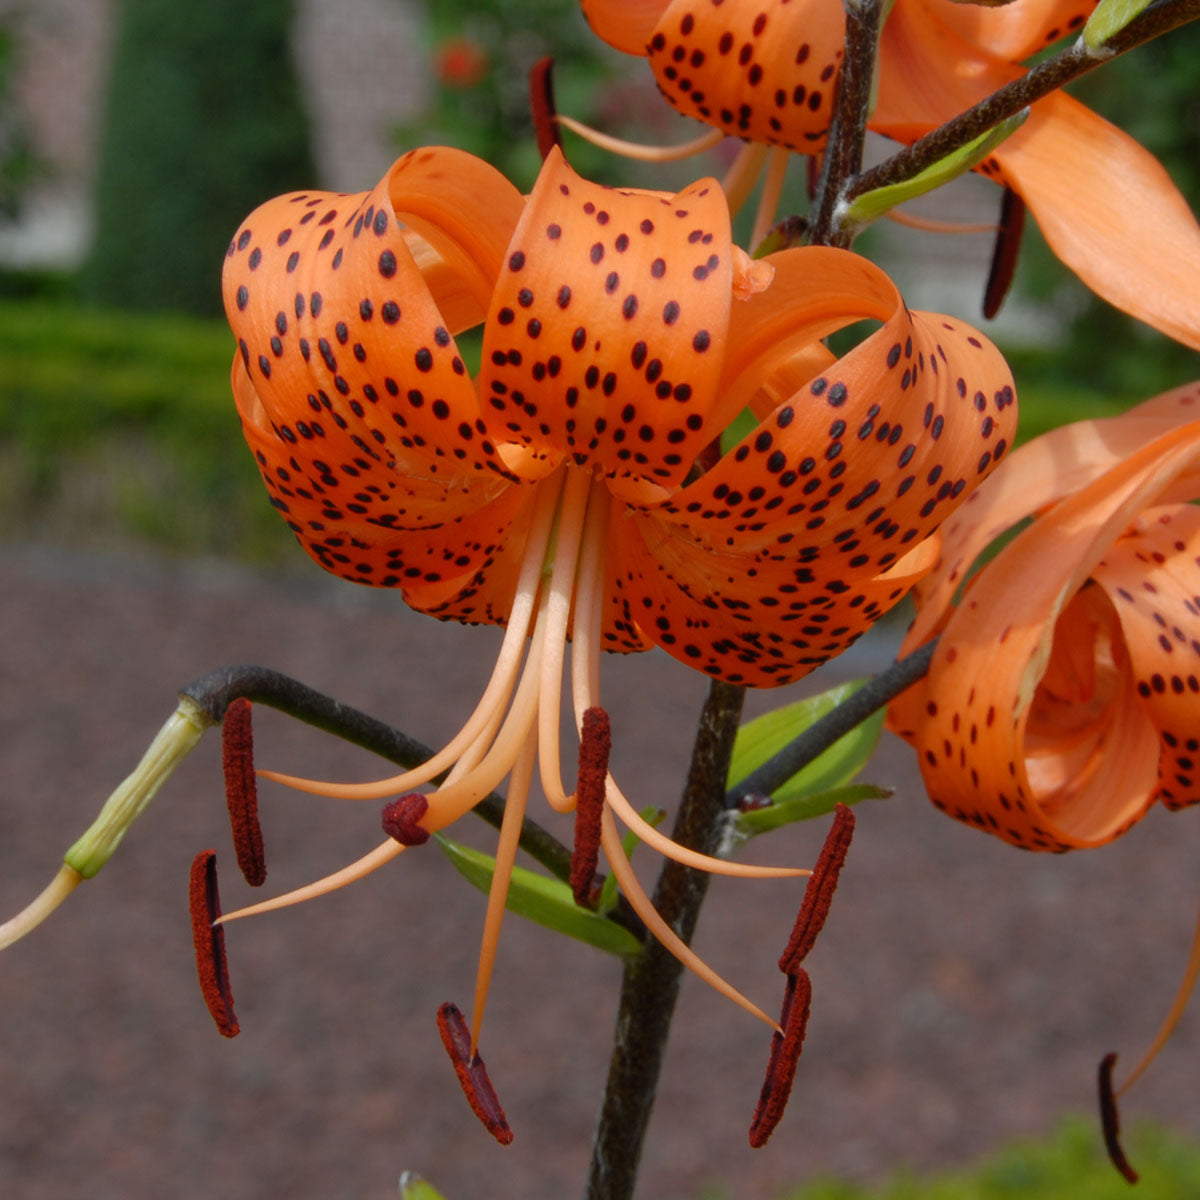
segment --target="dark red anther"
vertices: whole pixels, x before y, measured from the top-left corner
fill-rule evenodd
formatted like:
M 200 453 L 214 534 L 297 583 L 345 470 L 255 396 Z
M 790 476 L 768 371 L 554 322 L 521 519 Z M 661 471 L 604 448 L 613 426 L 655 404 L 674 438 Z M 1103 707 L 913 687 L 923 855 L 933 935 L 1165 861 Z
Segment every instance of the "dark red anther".
M 788 974 L 794 973 L 812 948 L 826 920 L 844 861 L 851 842 L 855 826 L 855 818 L 851 809 L 842 803 L 835 807 L 834 819 L 813 872 L 808 881 L 803 899 L 788 944 L 779 960 L 779 969 Z
M 258 887 L 264 883 L 267 875 L 262 832 L 258 814 L 251 711 L 251 703 L 243 697 L 232 701 L 226 710 L 222 724 L 222 756 L 226 796 L 237 862 L 248 884 Z
M 382 826 L 385 833 L 390 837 L 406 846 L 414 846 L 424 844 L 431 834 L 418 824 L 428 810 L 428 800 L 424 794 L 413 792 L 400 797 L 385 805 L 382 812 Z
M 471 1034 L 460 1011 L 453 1003 L 445 1003 L 438 1008 L 437 1021 L 443 1043 L 451 1059 L 460 1084 L 474 1113 L 499 1143 L 509 1145 L 514 1137 L 487 1072 L 484 1060 L 477 1054 L 471 1056 Z
M 750 1146 L 757 1149 L 765 1145 L 783 1115 L 791 1090 L 804 1039 L 810 1013 L 812 990 L 808 973 L 802 969 L 788 976 L 780 1022 L 783 1033 L 774 1033 L 765 1079 L 749 1132 Z
M 603 708 L 594 705 L 583 713 L 576 792 L 576 810 L 569 882 L 577 905 L 590 907 L 601 842 L 601 821 L 606 792 L 606 782 L 611 745 L 611 729 L 608 715 Z
M 209 849 L 197 854 L 190 871 L 189 901 L 199 983 L 208 1009 L 222 1035 L 231 1038 L 238 1034 L 239 1028 L 234 1009 L 228 970 L 223 926 L 213 924 L 221 915 L 216 869 L 216 851 Z
M 1005 189 L 1000 212 L 999 224 L 983 301 L 983 314 L 988 320 L 996 316 L 1010 288 L 1015 272 L 1024 226 L 1026 207 L 1022 197 L 1010 189 Z
M 1130 1184 L 1138 1182 L 1138 1174 L 1128 1161 L 1120 1143 L 1119 1117 L 1112 1078 L 1117 1057 L 1116 1053 L 1108 1053 L 1100 1062 L 1098 1076 L 1099 1106 L 1105 1147 L 1112 1164 Z
M 553 149 L 562 145 L 560 128 L 556 119 L 557 113 L 554 96 L 553 81 L 553 57 L 546 56 L 536 62 L 531 69 L 529 78 L 531 115 L 539 152 L 544 160 Z

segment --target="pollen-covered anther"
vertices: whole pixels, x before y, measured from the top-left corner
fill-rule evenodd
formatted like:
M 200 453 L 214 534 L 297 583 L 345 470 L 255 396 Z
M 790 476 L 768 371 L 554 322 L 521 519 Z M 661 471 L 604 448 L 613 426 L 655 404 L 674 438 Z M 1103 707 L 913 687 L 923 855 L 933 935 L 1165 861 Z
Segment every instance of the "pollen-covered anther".
M 1129 1183 L 1137 1183 L 1139 1175 L 1127 1160 L 1120 1142 L 1119 1116 L 1112 1078 L 1117 1056 L 1110 1052 L 1100 1062 L 1098 1072 L 1098 1087 L 1101 1122 L 1105 1147 L 1112 1164 Z
M 383 809 L 381 822 L 384 832 L 390 837 L 404 846 L 414 846 L 424 844 L 431 835 L 419 823 L 429 809 L 428 798 L 423 793 L 414 792 L 402 796 L 386 804 Z
M 238 864 L 248 884 L 257 887 L 264 883 L 267 875 L 262 831 L 258 816 L 257 793 L 254 759 L 251 703 L 244 698 L 236 698 L 227 708 L 222 723 L 222 759 L 227 802 L 234 846 Z
M 765 1145 L 783 1115 L 791 1090 L 804 1039 L 811 1006 L 811 981 L 806 971 L 802 968 L 788 976 L 780 1022 L 782 1031 L 774 1034 L 765 1078 L 749 1133 L 749 1144 L 756 1149 Z
M 570 885 L 577 904 L 587 907 L 592 903 L 593 888 L 601 842 L 601 820 L 606 791 L 606 782 L 611 745 L 611 729 L 608 714 L 602 707 L 594 706 L 584 711 L 582 722 L 576 795 L 576 812 L 570 874 Z
M 472 1053 L 470 1032 L 461 1012 L 453 1003 L 446 1002 L 438 1008 L 437 1019 L 439 1031 L 464 1093 L 474 1113 L 499 1143 L 509 1145 L 514 1137 L 487 1072 L 483 1059 L 476 1053 Z
M 843 803 L 835 807 L 834 819 L 813 872 L 808 880 L 805 892 L 788 944 L 779 960 L 780 970 L 788 974 L 794 973 L 812 948 L 827 918 L 842 867 L 853 836 L 856 821 L 852 810 Z
M 234 1009 L 226 955 L 224 930 L 222 926 L 214 924 L 221 916 L 221 911 L 217 879 L 215 850 L 209 849 L 199 853 L 192 863 L 189 885 L 189 903 L 198 977 L 202 993 L 209 1011 L 222 1035 L 231 1039 L 239 1033 L 239 1027 Z

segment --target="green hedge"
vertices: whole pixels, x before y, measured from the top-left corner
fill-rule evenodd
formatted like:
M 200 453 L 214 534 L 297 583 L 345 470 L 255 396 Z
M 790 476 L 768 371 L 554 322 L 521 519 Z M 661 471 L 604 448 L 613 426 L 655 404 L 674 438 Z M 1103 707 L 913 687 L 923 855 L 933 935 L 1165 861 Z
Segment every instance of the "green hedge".
M 172 316 L 141 316 L 47 304 L 0 302 L 0 536 L 101 546 L 149 545 L 161 549 L 286 562 L 295 553 L 291 535 L 266 501 L 257 470 L 241 436 L 228 382 L 234 342 L 224 322 Z
M 82 283 L 87 300 L 147 311 L 171 309 L 216 315 L 220 309 L 219 273 L 225 248 L 241 220 L 263 199 L 292 189 L 313 187 L 317 177 L 308 141 L 308 127 L 289 48 L 292 0 L 206 0 L 202 3 L 168 3 L 163 0 L 121 0 L 96 192 L 96 237 Z

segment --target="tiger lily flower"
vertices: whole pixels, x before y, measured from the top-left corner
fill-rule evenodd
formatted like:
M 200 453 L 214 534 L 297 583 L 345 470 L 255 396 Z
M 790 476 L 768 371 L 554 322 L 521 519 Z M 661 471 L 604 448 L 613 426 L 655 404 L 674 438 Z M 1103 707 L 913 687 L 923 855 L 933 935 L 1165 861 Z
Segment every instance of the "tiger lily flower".
M 901 653 L 940 635 L 928 674 L 890 705 L 888 725 L 914 746 L 930 799 L 945 813 L 1028 850 L 1058 851 L 1099 846 L 1120 837 L 1158 801 L 1171 810 L 1200 802 L 1200 509 L 1190 502 L 1200 497 L 1200 385 L 1192 384 L 1161 395 L 1116 418 L 1082 422 L 1052 431 L 1018 449 L 943 527 L 942 559 L 915 591 L 919 610 Z M 1142 1071 L 1170 1034 L 1200 968 L 1200 928 L 1182 989 L 1151 1050 L 1124 1087 Z M 1033 521 L 972 577 L 971 565 L 992 540 L 1029 516 Z
M 560 779 L 559 707 L 567 639 L 572 639 L 572 700 L 587 776 L 599 776 L 592 830 L 629 902 L 665 947 L 724 994 L 778 1028 L 691 952 L 657 914 L 628 865 L 615 817 L 658 851 L 696 868 L 748 877 L 807 873 L 716 860 L 684 849 L 643 821 L 598 760 L 589 715 L 599 710 L 599 651 L 637 652 L 657 645 L 691 667 L 739 685 L 772 686 L 794 680 L 846 647 L 909 590 L 937 556 L 936 528 L 1003 456 L 1016 424 L 1012 379 L 998 351 L 966 324 L 908 310 L 882 271 L 847 251 L 794 249 L 755 263 L 732 244 L 725 196 L 712 179 L 672 194 L 612 190 L 582 180 L 552 151 L 527 200 L 487 164 L 456 150 L 435 147 L 406 153 L 372 191 L 356 195 L 305 192 L 275 198 L 250 215 L 231 243 L 223 274 L 227 313 L 238 342 L 231 380 L 244 431 L 274 504 L 306 550 L 327 570 L 358 583 L 397 588 L 410 607 L 440 618 L 507 627 L 495 671 L 477 708 L 454 739 L 421 768 L 372 784 L 329 784 L 264 773 L 306 791 L 361 800 L 389 798 L 389 839 L 355 865 L 299 891 L 225 916 L 226 920 L 315 896 L 367 873 L 457 819 L 510 775 L 506 815 L 488 909 L 469 1044 L 474 1054 L 516 837 L 536 766 L 550 806 L 572 812 L 578 799 Z M 865 317 L 881 326 L 839 360 L 819 339 Z M 482 364 L 472 380 L 455 337 L 482 322 Z M 748 410 L 751 430 L 721 451 L 719 438 Z M 426 795 L 413 792 L 449 768 L 449 779 Z
M 1093 291 L 1110 303 L 1194 348 L 1200 348 L 1200 225 L 1160 163 L 1138 143 L 1060 90 L 1032 104 L 1029 119 L 976 169 L 1020 196 L 1058 257 Z M 776 0 L 755 4 L 695 5 L 689 0 L 583 0 L 583 9 L 597 35 L 624 52 L 647 56 L 661 92 L 678 111 L 717 127 L 713 140 L 726 133 L 748 141 L 729 180 L 733 198 L 743 200 L 762 161 L 771 157 L 754 238 L 765 235 L 777 206 L 788 151 L 815 154 L 823 147 L 843 37 L 843 9 L 838 0 Z M 995 7 L 944 0 L 896 0 L 885 22 L 878 52 L 878 97 L 869 128 L 902 143 L 911 143 L 1023 74 L 1022 61 L 1085 23 L 1095 0 L 1021 0 Z
M 1200 510 L 1185 501 L 1200 497 L 1200 386 L 1193 384 L 1164 394 L 1120 416 L 1064 426 L 1026 444 L 942 527 L 942 558 L 914 593 L 919 610 L 901 651 L 908 652 L 941 633 L 929 673 L 890 706 L 889 725 L 916 747 L 930 796 L 943 811 L 1025 848 L 1056 851 L 1098 846 L 1121 835 L 1159 800 L 1172 809 L 1200 801 L 1200 774 L 1192 769 L 1200 694 L 1200 628 L 1193 594 L 1200 592 L 1195 543 L 1200 539 Z M 994 538 L 1031 515 L 1035 520 L 972 578 L 969 567 Z M 966 580 L 966 592 L 956 605 L 953 596 Z

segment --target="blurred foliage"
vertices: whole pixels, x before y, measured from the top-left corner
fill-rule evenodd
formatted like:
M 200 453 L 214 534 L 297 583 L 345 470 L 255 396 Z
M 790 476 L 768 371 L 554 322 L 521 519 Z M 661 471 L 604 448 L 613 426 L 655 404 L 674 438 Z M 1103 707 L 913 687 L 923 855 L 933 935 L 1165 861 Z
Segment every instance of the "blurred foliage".
M 1196 352 L 1174 342 L 1095 297 L 1053 257 L 1031 218 L 1027 223 L 1018 281 L 1021 292 L 1069 316 L 1066 339 L 1042 365 L 1051 387 L 1063 383 L 1141 399 L 1200 375 Z M 1103 65 L 1067 88 L 1070 93 L 1142 144 L 1160 160 L 1194 211 L 1200 211 L 1200 112 L 1195 103 L 1196 65 L 1200 58 L 1200 26 L 1199 22 L 1175 30 Z M 1024 405 L 1027 388 L 1019 392 Z
M 906 1172 L 881 1188 L 869 1188 L 833 1180 L 814 1183 L 782 1195 L 779 1200 L 1065 1200 L 1082 1196 L 1090 1200 L 1123 1200 L 1133 1195 L 1139 1200 L 1171 1200 L 1200 1195 L 1200 1147 L 1162 1129 L 1148 1125 L 1134 1129 L 1124 1142 L 1131 1159 L 1141 1176 L 1135 1192 L 1107 1160 L 1096 1124 L 1077 1119 L 1066 1122 L 1050 1140 L 1021 1142 L 1004 1149 L 974 1169 L 921 1177 Z
M 82 276 L 83 295 L 94 302 L 145 310 L 167 308 L 202 313 L 220 311 L 219 271 L 226 245 L 244 215 L 267 197 L 313 184 L 316 174 L 288 39 L 292 0 L 211 0 L 176 5 L 158 0 L 123 0 L 120 10 L 96 194 L 95 247 Z
M 17 65 L 17 42 L 11 26 L 6 22 L 0 22 L 0 218 L 12 219 L 16 214 L 23 189 L 36 172 L 36 164 L 27 123 L 23 113 L 14 101 L 12 91 Z
M 228 384 L 233 344 L 224 322 L 179 316 L 122 314 L 43 303 L 0 301 L 0 535 L 98 547 L 149 546 L 173 551 L 234 556 L 272 562 L 297 562 L 291 535 L 268 503 L 253 460 L 241 438 Z
M 490 162 L 526 192 L 530 188 L 541 166 L 530 111 L 529 71 L 542 57 L 553 56 L 557 110 L 610 132 L 644 139 L 665 127 L 676 128 L 673 114 L 658 95 L 645 65 L 608 47 L 590 31 L 578 3 L 553 0 L 439 0 L 428 5 L 425 32 L 435 91 L 429 110 L 394 130 L 398 150 L 418 145 L 445 144 L 464 149 Z M 570 162 L 579 173 L 602 182 L 650 185 L 662 175 L 602 151 L 568 133 Z M 699 126 L 690 123 L 687 136 L 694 137 Z

